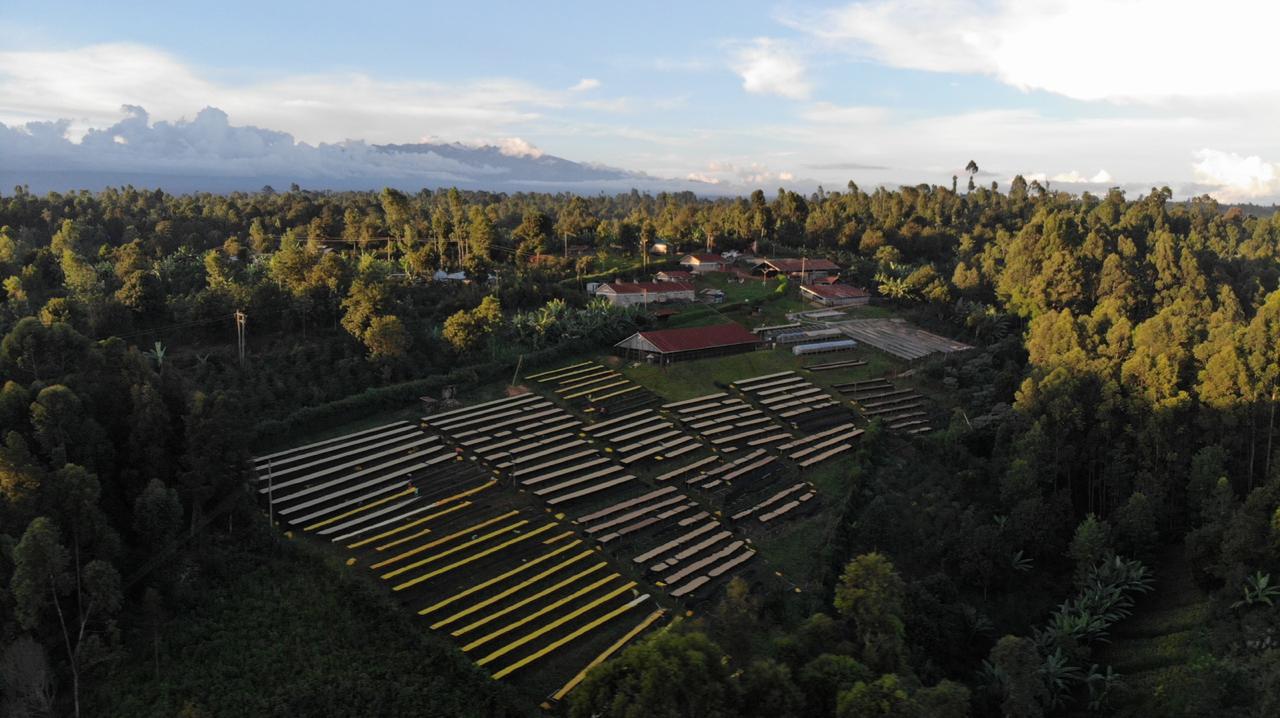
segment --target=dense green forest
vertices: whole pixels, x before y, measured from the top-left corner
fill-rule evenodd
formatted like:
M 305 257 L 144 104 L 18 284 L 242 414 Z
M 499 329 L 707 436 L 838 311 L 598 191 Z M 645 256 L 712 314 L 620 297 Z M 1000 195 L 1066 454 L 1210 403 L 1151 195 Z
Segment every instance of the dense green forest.
M 35 196 L 20 188 L 0 198 L 0 430 L 0 685 L 5 715 L 507 714 L 534 711 L 432 637 L 372 624 L 383 600 L 270 531 L 245 486 L 249 454 L 355 415 L 403 405 L 443 385 L 475 386 L 510 373 L 516 361 L 597 347 L 650 321 L 646 314 L 589 301 L 581 287 L 588 278 L 641 275 L 644 246 L 661 237 L 681 248 L 829 258 L 848 268 L 845 275 L 935 330 L 975 343 L 977 350 L 925 363 L 917 371 L 956 398 L 949 427 L 926 438 L 895 437 L 871 425 L 836 508 L 838 532 L 822 547 L 826 592 L 800 601 L 734 581 L 717 607 L 642 641 L 593 672 L 569 700 L 572 715 L 934 716 L 1151 715 L 1277 715 L 1280 704 L 1280 445 L 1275 440 L 1280 384 L 1280 215 L 1260 217 L 1201 198 L 1175 204 L 1166 188 L 1139 197 L 1070 195 L 1016 178 L 1010 187 L 862 189 L 710 200 L 687 194 L 592 196 L 444 191 L 337 193 L 303 191 L 184 195 L 128 189 Z M 1161 641 L 1127 642 L 1120 635 L 1162 600 L 1176 571 L 1190 576 L 1183 590 L 1205 596 L 1203 610 L 1179 630 L 1178 660 L 1160 662 Z M 289 585 L 314 600 L 305 614 L 276 625 L 266 606 L 285 604 Z M 1141 681 L 1114 669 L 1132 643 L 1154 669 Z M 282 660 L 311 670 L 303 685 L 280 671 Z M 310 623 L 329 634 L 320 648 L 302 646 Z M 466 272 L 472 282 L 432 281 L 437 271 Z M 358 636 L 383 636 L 387 651 L 369 651 Z M 245 317 L 245 359 L 237 342 L 236 313 Z M 198 649 L 200 661 L 170 660 Z

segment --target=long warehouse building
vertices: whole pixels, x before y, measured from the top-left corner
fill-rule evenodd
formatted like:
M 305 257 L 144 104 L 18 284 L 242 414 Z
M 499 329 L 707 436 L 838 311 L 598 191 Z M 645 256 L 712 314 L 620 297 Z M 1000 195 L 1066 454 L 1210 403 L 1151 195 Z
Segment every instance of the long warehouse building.
M 735 322 L 718 325 L 638 332 L 616 344 L 615 353 L 624 358 L 645 361 L 652 363 L 667 364 L 677 361 L 739 353 L 755 350 L 762 344 L 762 339 Z

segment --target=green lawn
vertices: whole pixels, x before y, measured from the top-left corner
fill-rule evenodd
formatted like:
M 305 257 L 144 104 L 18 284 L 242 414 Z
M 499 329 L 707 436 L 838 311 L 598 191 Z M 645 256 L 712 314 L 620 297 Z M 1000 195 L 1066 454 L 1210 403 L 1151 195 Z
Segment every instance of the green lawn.
M 716 288 L 725 292 L 725 303 L 731 303 L 745 301 L 756 302 L 763 298 L 773 295 L 779 284 L 778 280 L 746 280 L 740 281 L 737 276 L 726 273 L 711 273 L 700 276 L 696 283 L 700 290 L 706 288 Z
M 656 328 L 660 329 L 701 326 L 727 322 L 727 317 L 714 305 L 699 303 L 687 305 L 680 305 L 678 309 L 679 313 L 669 318 Z
M 787 347 L 691 361 L 679 362 L 665 366 L 638 364 L 624 365 L 620 370 L 628 377 L 671 401 L 677 401 L 724 390 L 715 383 L 726 385 L 736 380 L 790 370 L 801 370 L 804 365 L 829 360 L 855 358 L 867 361 L 867 366 L 819 372 L 802 372 L 807 379 L 825 388 L 837 383 L 879 376 L 899 369 L 903 365 L 880 353 L 864 349 L 822 357 L 795 357 Z
M 756 547 L 772 569 L 780 574 L 785 580 L 807 592 L 815 591 L 820 585 L 824 559 L 824 547 L 829 539 L 831 512 L 825 508 L 820 512 L 805 518 L 784 523 L 776 529 L 777 533 L 755 542 Z M 825 501 L 831 500 L 825 495 L 820 498 Z
M 795 368 L 794 357 L 781 351 L 760 351 L 700 360 L 679 362 L 665 366 L 656 366 L 641 364 L 624 366 L 621 370 L 628 377 L 671 401 L 678 401 L 723 390 L 715 382 L 728 383 L 736 379 L 777 372 Z
M 254 450 L 254 455 L 262 455 L 303 445 L 318 442 L 401 420 L 416 421 L 424 415 L 423 404 L 416 399 L 398 408 L 385 410 L 366 415 L 313 432 L 308 433 L 304 436 L 288 436 L 277 442 L 267 444 Z M 475 386 L 465 387 L 457 398 L 464 404 L 473 404 L 503 397 L 508 379 L 498 382 L 491 382 Z M 568 364 L 582 359 L 565 360 Z

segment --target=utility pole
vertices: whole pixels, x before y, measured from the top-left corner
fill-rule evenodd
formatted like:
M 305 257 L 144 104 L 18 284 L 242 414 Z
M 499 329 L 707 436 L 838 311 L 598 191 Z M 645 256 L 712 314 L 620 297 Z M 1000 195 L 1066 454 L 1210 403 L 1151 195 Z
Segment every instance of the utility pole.
M 244 312 L 237 310 L 234 315 L 236 323 L 238 342 L 239 361 L 241 368 L 243 368 L 245 359 L 246 333 L 247 316 Z

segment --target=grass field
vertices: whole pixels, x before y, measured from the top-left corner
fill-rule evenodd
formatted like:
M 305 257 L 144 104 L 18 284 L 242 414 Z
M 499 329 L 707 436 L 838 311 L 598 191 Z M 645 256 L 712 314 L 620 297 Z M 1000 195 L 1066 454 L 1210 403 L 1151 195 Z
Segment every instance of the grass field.
M 345 567 L 336 558 L 301 541 L 282 541 L 281 545 L 253 550 L 220 548 L 210 566 L 190 572 L 200 600 L 178 619 L 162 620 L 155 630 L 130 636 L 130 643 L 110 665 L 109 674 L 91 684 L 86 715 L 153 717 L 182 715 L 207 717 L 342 715 L 485 716 L 528 715 L 539 693 L 526 694 L 507 684 L 494 681 L 443 637 L 431 633 L 417 617 L 403 610 L 390 596 Z
M 697 282 L 699 289 L 708 288 L 716 288 L 725 292 L 725 303 L 731 303 L 745 301 L 755 302 L 773 295 L 779 285 L 779 280 L 746 280 L 740 281 L 736 276 L 726 273 L 709 273 L 701 276 Z
M 1099 651 L 1098 658 L 1124 676 L 1132 701 L 1119 709 L 1118 716 L 1168 715 L 1169 706 L 1163 705 L 1169 689 L 1186 683 L 1190 665 L 1209 652 L 1205 632 L 1209 609 L 1208 598 L 1193 580 L 1181 546 L 1172 546 L 1165 550 L 1155 566 L 1155 590 L 1139 601 L 1133 616 L 1119 624 L 1111 642 Z
M 790 370 L 799 370 L 807 363 L 817 363 L 823 360 L 812 357 L 796 357 L 787 349 L 770 349 L 734 355 L 682 362 L 664 366 L 638 364 L 623 366 L 620 370 L 628 377 L 671 401 L 677 401 L 724 390 L 717 382 L 726 385 L 735 380 Z M 805 377 L 824 388 L 836 383 L 877 376 L 899 369 L 901 365 L 882 353 L 861 349 L 826 357 L 855 358 L 867 361 L 867 366 L 821 372 L 804 372 Z

